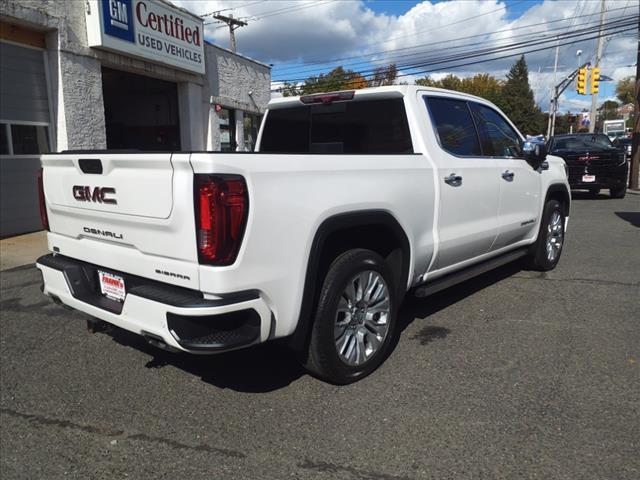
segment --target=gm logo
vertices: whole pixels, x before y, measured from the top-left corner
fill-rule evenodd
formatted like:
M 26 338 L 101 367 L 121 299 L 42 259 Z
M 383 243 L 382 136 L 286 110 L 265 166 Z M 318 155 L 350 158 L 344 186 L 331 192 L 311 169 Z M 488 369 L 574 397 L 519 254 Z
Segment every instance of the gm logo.
M 133 19 L 132 10 L 132 0 L 102 0 L 103 26 L 105 34 L 127 41 L 134 43 Z

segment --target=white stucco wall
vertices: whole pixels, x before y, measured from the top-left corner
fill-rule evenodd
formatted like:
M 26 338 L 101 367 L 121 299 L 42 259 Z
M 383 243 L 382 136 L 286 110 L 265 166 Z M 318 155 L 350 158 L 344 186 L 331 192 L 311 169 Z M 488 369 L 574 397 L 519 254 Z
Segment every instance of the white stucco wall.
M 269 100 L 270 80 L 270 67 L 210 44 L 205 44 L 206 73 L 204 77 L 131 57 L 88 47 L 85 14 L 88 4 L 81 0 L 42 0 L 38 1 L 0 0 L 0 18 L 11 23 L 17 23 L 29 28 L 46 31 L 46 44 L 49 75 L 52 129 L 56 150 L 73 149 L 106 149 L 106 134 L 102 85 L 102 66 L 178 83 L 181 143 L 183 150 L 220 149 L 218 118 L 213 107 L 217 104 L 236 110 L 237 133 L 236 140 L 242 143 L 242 111 L 258 114 L 263 113 Z
M 238 150 L 245 150 L 244 142 L 243 121 L 244 112 L 259 115 L 263 114 L 270 99 L 270 67 L 266 65 L 248 58 L 237 55 L 223 48 L 209 44 L 205 44 L 205 58 L 207 73 L 207 81 L 203 101 L 205 105 L 203 113 L 204 121 L 208 123 L 207 150 L 217 150 L 221 149 L 219 122 L 218 116 L 214 108 L 216 104 L 236 111 L 235 115 L 236 139 Z

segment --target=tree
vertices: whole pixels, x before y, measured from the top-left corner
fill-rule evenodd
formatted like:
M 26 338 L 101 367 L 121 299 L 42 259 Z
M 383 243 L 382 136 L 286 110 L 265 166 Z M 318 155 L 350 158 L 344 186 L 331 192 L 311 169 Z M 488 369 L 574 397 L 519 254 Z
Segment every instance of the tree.
M 544 131 L 544 116 L 541 111 L 535 104 L 533 92 L 530 86 L 528 76 L 528 70 L 524 55 L 522 55 L 520 59 L 513 65 L 507 75 L 507 79 L 502 89 L 502 93 L 497 104 L 514 123 L 523 134 L 538 134 Z
M 611 100 L 607 100 L 598 108 L 599 116 L 598 114 L 599 120 L 609 120 L 618 118 L 617 110 L 620 105 L 616 102 Z
M 398 72 L 397 68 L 395 64 L 392 64 L 387 67 L 379 67 L 374 70 L 373 78 L 369 80 L 369 86 L 373 87 L 389 85 L 394 85 L 397 78 Z
M 381 67 L 375 70 L 373 79 L 369 80 L 357 72 L 339 66 L 327 73 L 309 77 L 301 84 L 290 83 L 285 81 L 281 89 L 283 96 L 293 96 L 335 91 L 361 89 L 369 86 L 392 85 L 397 77 L 397 67 L 393 64 L 387 67 Z
M 297 96 L 301 94 L 301 89 L 297 84 L 285 81 L 282 87 L 281 88 L 282 95 L 285 97 L 292 96 Z
M 617 83 L 616 90 L 616 95 L 617 97 L 623 105 L 635 102 L 635 79 L 633 76 L 629 76 L 624 78 Z
M 428 76 L 422 78 L 415 81 L 416 85 L 441 88 L 472 94 L 486 99 L 494 103 L 498 104 L 502 93 L 502 82 L 489 74 L 476 74 L 475 76 L 461 79 L 452 74 L 448 75 L 442 79 L 437 81 Z
M 438 82 L 434 80 L 429 76 L 428 75 L 424 77 L 416 80 L 415 83 L 416 85 L 428 87 L 435 87 L 439 86 L 437 84 Z

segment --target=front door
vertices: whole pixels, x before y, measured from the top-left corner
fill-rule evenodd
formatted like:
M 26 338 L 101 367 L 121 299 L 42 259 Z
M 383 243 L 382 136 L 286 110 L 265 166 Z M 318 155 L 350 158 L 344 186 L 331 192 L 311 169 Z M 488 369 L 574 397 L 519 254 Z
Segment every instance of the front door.
M 440 204 L 438 224 L 439 247 L 433 270 L 439 270 L 479 256 L 488 253 L 498 233 L 497 219 L 499 196 L 499 177 L 495 159 L 482 156 L 479 139 L 467 101 L 429 94 L 425 99 L 441 147 L 435 150 L 438 179 L 440 183 Z
M 493 251 L 519 242 L 533 236 L 538 227 L 537 219 L 539 214 L 541 189 L 540 173 L 532 168 L 522 156 L 520 135 L 504 116 L 489 106 L 474 103 L 470 103 L 476 125 L 480 136 L 483 153 L 492 156 L 498 169 L 498 176 L 500 196 L 498 216 L 498 235 L 491 249 Z

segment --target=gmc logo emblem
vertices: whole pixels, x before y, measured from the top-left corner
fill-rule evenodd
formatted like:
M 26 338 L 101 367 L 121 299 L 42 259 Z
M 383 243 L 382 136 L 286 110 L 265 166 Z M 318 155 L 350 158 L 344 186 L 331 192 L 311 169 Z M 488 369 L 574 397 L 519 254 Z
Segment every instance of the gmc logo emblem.
M 108 195 L 115 195 L 116 191 L 115 188 L 109 187 L 94 187 L 93 189 L 89 186 L 81 186 L 75 185 L 73 188 L 73 196 L 77 201 L 92 202 L 111 204 L 117 204 L 117 200 L 114 198 L 109 198 Z

